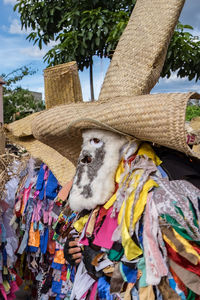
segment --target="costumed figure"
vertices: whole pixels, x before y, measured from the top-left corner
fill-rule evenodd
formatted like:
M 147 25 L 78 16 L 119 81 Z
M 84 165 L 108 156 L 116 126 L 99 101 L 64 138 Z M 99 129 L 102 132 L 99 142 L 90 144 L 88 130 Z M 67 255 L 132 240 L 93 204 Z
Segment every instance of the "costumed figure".
M 182 8 L 184 4 L 184 0 L 137 0 L 133 13 L 114 54 L 100 94 L 99 101 L 91 103 L 76 103 L 53 108 L 36 116 L 32 123 L 32 131 L 35 138 L 53 148 L 77 166 L 71 189 L 67 200 L 55 226 L 67 239 L 64 249 L 65 259 L 71 264 L 77 267 L 70 299 L 152 299 L 200 299 L 200 293 L 200 164 L 200 154 L 192 150 L 190 135 L 185 126 L 185 118 L 186 106 L 191 99 L 200 99 L 197 93 L 148 94 L 158 80 L 164 63 L 168 44 Z M 62 278 L 57 278 L 57 284 L 62 284 Z
M 191 149 L 185 126 L 185 113 L 187 104 L 190 99 L 199 99 L 199 95 L 192 93 L 147 95 L 158 80 L 164 61 L 168 43 L 184 2 L 180 0 L 167 1 L 145 0 L 138 0 L 128 25 L 120 40 L 104 82 L 98 102 L 67 105 L 52 109 L 35 118 L 32 126 L 34 137 L 55 149 L 75 164 L 78 162 L 72 187 L 68 197 L 68 202 L 62 214 L 62 218 L 69 218 L 69 207 L 73 212 L 73 220 L 70 226 L 62 225 L 68 232 L 68 240 L 65 245 L 65 257 L 68 262 L 78 265 L 70 299 L 199 299 L 200 291 L 200 275 L 199 271 L 200 255 L 199 243 L 200 239 L 199 223 L 200 219 L 199 160 L 200 156 Z

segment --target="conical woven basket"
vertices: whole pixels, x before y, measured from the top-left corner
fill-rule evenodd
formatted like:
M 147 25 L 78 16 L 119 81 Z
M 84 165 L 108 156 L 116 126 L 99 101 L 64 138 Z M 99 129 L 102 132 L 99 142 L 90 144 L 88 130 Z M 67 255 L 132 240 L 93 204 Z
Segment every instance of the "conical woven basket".
M 56 106 L 63 104 L 67 104 L 71 103 L 82 102 L 82 94 L 80 82 L 78 74 L 78 71 L 76 62 L 70 62 L 68 63 L 62 64 L 47 68 L 44 71 L 45 96 L 45 104 L 47 109 Z

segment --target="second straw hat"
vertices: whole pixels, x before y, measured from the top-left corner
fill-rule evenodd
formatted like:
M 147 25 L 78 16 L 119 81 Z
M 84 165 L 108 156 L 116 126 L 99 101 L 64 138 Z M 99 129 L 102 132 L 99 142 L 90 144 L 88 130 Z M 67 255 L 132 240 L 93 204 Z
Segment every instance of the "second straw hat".
M 30 115 L 20 120 L 14 122 L 5 126 L 6 131 L 6 135 L 11 141 L 24 147 L 32 156 L 41 160 L 49 167 L 58 180 L 61 185 L 63 185 L 73 177 L 75 170 L 73 164 L 54 149 L 34 138 L 32 131 L 32 122 L 41 112 Z M 82 101 L 82 95 L 76 62 L 71 62 L 44 69 L 45 91 L 45 103 L 47 108 L 49 108 L 63 104 Z

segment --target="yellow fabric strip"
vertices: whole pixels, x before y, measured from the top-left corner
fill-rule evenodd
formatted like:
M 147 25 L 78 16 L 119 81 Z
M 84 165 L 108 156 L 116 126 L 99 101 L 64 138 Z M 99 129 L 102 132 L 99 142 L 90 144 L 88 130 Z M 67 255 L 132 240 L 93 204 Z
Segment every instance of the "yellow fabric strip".
M 164 234 L 163 233 L 163 238 L 175 252 L 178 252 L 176 247 L 170 239 L 168 239 L 168 237 Z
M 113 194 L 113 196 L 108 200 L 104 206 L 105 209 L 107 210 L 113 205 L 116 200 L 116 194 L 117 193 Z
M 155 153 L 151 146 L 149 146 L 151 145 L 147 143 L 143 143 L 140 147 L 138 151 L 137 155 L 145 155 L 152 159 L 153 161 L 157 166 L 161 164 L 162 162 L 159 158 Z
M 125 169 L 124 168 L 124 163 L 123 159 L 122 159 L 117 169 L 115 177 L 115 182 L 119 184 L 120 180 L 120 177 L 122 173 L 123 173 Z
M 189 242 L 185 239 L 173 229 L 172 229 L 175 236 L 184 246 L 185 249 L 187 253 L 190 253 L 194 255 L 198 258 L 198 261 L 200 261 L 200 256 L 195 249 L 191 246 Z
M 3 285 L 5 292 L 5 293 L 9 293 L 10 289 L 10 285 L 8 281 L 6 280 L 3 281 Z M 7 297 L 6 298 L 7 300 Z
M 86 216 L 82 217 L 73 224 L 73 227 L 79 232 L 81 232 L 84 226 L 87 222 L 89 218 L 89 215 L 84 215 Z
M 145 155 L 152 159 L 156 165 L 160 165 L 162 162 L 159 158 L 155 153 L 151 146 L 147 143 L 143 143 L 140 147 L 138 151 L 137 155 Z M 115 182 L 119 184 L 120 182 L 121 175 L 122 175 L 125 169 L 124 168 L 124 160 L 122 159 L 117 169 L 115 177 Z M 116 200 L 116 192 L 106 203 L 104 206 L 104 208 L 108 210 L 114 203 Z M 126 175 L 121 184 L 121 185 L 123 184 L 127 177 Z M 131 179 L 133 177 L 132 175 Z
M 199 255 L 194 248 L 190 245 L 188 241 L 186 240 L 173 229 L 174 234 L 177 239 L 183 244 L 186 252 L 189 253 L 193 254 L 193 255 L 198 258 L 197 259 L 197 261 L 198 259 L 197 264 L 199 260 L 200 262 L 200 257 Z M 163 238 L 170 246 L 174 251 L 178 253 L 179 252 L 178 250 L 172 241 L 164 234 L 163 233 Z
M 130 225 L 134 229 L 135 225 L 141 216 L 144 210 L 146 203 L 148 192 L 154 187 L 158 186 L 154 180 L 148 180 L 144 185 L 134 209 L 133 216 L 133 224 L 130 224 L 132 207 L 134 203 L 135 191 L 136 190 L 144 170 L 136 170 L 138 171 L 133 173 L 129 178 L 126 184 L 127 189 L 132 179 L 132 185 L 133 191 L 129 197 L 126 201 L 126 208 L 124 201 L 121 207 L 118 217 L 118 222 L 119 226 L 122 222 L 122 244 L 124 248 L 126 257 L 130 260 L 135 258 L 142 254 L 142 250 L 134 243 L 130 236 L 129 231 Z M 152 148 L 148 143 L 143 143 L 140 147 L 138 151 L 137 155 L 145 155 L 152 159 L 156 165 L 160 165 L 162 162 L 155 153 Z M 116 173 L 115 181 L 120 184 L 119 189 L 127 178 L 128 175 L 123 178 L 122 182 L 120 182 L 121 176 L 125 171 L 124 166 L 124 162 L 123 159 L 120 163 Z M 104 206 L 105 209 L 109 209 L 113 205 L 117 198 L 116 192 Z
M 125 215 L 123 219 L 124 202 L 120 210 L 118 217 L 118 224 L 122 224 L 122 244 L 124 248 L 125 254 L 128 260 L 131 260 L 137 257 L 142 254 L 142 250 L 135 244 L 131 237 L 129 233 L 129 229 L 131 225 L 133 229 L 134 229 L 137 222 L 141 216 L 144 210 L 146 204 L 148 192 L 154 187 L 157 186 L 156 182 L 151 179 L 144 184 L 144 185 L 134 209 L 133 216 L 133 222 L 134 223 L 130 224 L 132 207 L 134 202 L 134 198 L 135 192 L 133 192 L 127 200 L 127 202 L 125 210 Z M 136 174 L 136 180 L 134 184 L 134 186 L 138 182 L 140 175 Z

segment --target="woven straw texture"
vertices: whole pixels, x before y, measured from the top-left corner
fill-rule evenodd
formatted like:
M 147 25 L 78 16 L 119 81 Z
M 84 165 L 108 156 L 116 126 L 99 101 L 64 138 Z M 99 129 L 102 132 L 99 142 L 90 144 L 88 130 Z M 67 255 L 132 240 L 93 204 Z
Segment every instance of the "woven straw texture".
M 200 116 L 196 116 L 198 117 L 193 118 L 190 123 L 190 125 L 195 131 L 200 132 Z
M 200 145 L 194 145 L 192 149 L 193 149 L 193 151 L 199 155 L 200 158 Z
M 42 113 L 40 111 L 39 113 L 35 113 L 27 117 L 9 124 L 4 125 L 6 136 L 10 141 L 25 148 L 34 158 L 38 158 L 48 166 L 51 170 L 59 182 L 62 186 L 72 179 L 75 173 L 75 169 L 72 163 L 55 150 L 52 148 L 35 139 L 32 134 L 32 129 L 31 125 L 34 119 Z
M 82 93 L 81 88 L 76 62 L 71 62 L 63 64 L 54 66 L 55 67 L 50 67 L 44 70 L 45 97 L 45 104 L 47 109 L 56 106 L 63 104 L 67 104 L 75 102 L 82 102 Z
M 157 94 L 129 97 L 124 97 L 102 102 L 74 104 L 57 107 L 39 115 L 34 121 L 32 129 L 35 138 L 55 149 L 64 156 L 76 164 L 78 156 L 80 152 L 82 142 L 81 131 L 87 128 L 99 128 L 111 130 L 135 137 L 139 139 L 165 146 L 185 153 L 191 155 L 199 157 L 190 149 L 186 143 L 185 120 L 185 114 L 187 103 L 189 99 L 199 99 L 200 95 L 193 93 L 188 93 L 184 94 L 179 93 L 175 94 Z
M 6 130 L 6 136 L 13 142 L 23 147 L 35 158 L 42 160 L 51 170 L 62 186 L 71 179 L 75 173 L 75 169 L 71 162 L 69 161 L 55 150 L 35 139 L 32 134 L 32 129 L 31 125 L 33 121 L 41 112 L 39 112 L 28 116 L 20 120 L 4 126 Z M 45 97 L 46 107 L 48 108 L 67 103 L 82 101 L 82 96 L 79 77 L 75 61 L 70 63 L 64 64 L 49 68 L 44 70 L 45 82 Z
M 148 94 L 157 82 L 159 78 L 165 59 L 168 46 L 175 26 L 177 22 L 182 8 L 184 4 L 184 0 L 139 0 L 136 4 L 127 26 L 123 34 L 120 39 L 108 70 L 100 93 L 99 100 L 105 99 L 103 100 L 124 96 L 131 96 L 135 95 Z
M 38 112 L 28 116 L 27 117 L 4 126 L 6 131 L 6 136 L 13 142 L 23 147 L 35 158 L 37 158 L 44 162 L 51 170 L 61 185 L 66 184 L 74 175 L 75 169 L 72 163 L 52 148 L 35 139 L 32 134 L 32 127 L 31 125 L 33 121 L 42 112 Z M 75 62 L 68 63 L 48 68 L 44 70 L 45 90 L 45 100 L 46 108 L 50 108 L 58 105 L 75 102 L 82 102 L 82 95 L 78 73 L 77 66 Z
M 23 137 L 19 138 L 15 137 L 10 133 L 12 132 L 7 132 L 7 136 L 9 140 L 10 140 L 14 143 L 23 147 L 35 158 L 39 159 L 47 165 L 55 176 L 61 185 L 63 186 L 74 176 L 75 170 L 75 169 L 72 163 L 56 151 L 50 147 L 37 140 L 32 136 Z
M 42 112 L 39 112 L 32 114 L 24 118 L 9 124 L 5 124 L 4 127 L 8 132 L 9 130 L 11 134 L 12 133 L 13 136 L 18 137 L 22 137 L 31 136 L 32 134 L 32 129 L 31 125 L 33 120 L 34 120 L 36 116 L 37 116 Z

